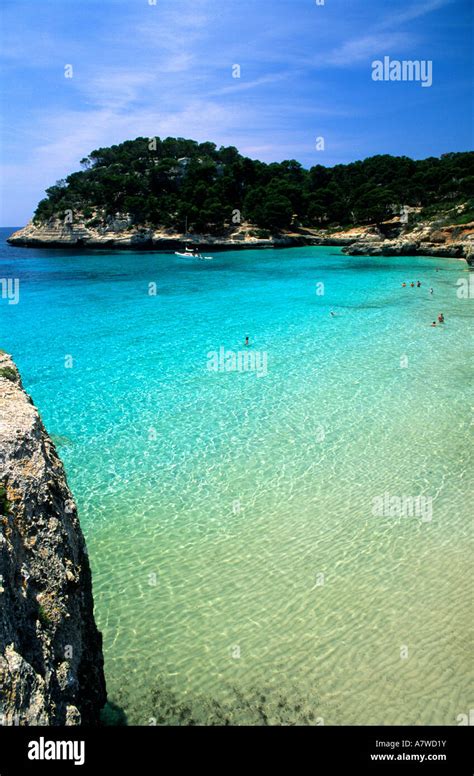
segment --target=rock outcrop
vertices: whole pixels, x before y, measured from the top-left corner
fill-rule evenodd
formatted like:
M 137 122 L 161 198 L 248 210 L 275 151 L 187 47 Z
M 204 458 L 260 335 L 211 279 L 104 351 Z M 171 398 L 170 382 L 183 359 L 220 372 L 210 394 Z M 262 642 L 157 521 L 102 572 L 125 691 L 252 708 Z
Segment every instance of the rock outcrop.
M 474 222 L 463 225 L 449 225 L 439 226 L 432 222 L 427 222 L 410 229 L 406 227 L 397 229 L 396 225 L 391 236 L 385 238 L 382 233 L 369 239 L 364 236 L 343 248 L 343 252 L 349 255 L 392 256 L 423 255 L 465 259 L 472 264 L 474 248 Z
M 23 389 L 18 371 L 9 356 L 0 351 L 0 723 L 6 725 L 95 725 L 106 699 L 101 636 L 94 622 L 91 576 L 85 541 L 78 520 L 76 506 L 67 484 L 63 466 L 31 400 Z

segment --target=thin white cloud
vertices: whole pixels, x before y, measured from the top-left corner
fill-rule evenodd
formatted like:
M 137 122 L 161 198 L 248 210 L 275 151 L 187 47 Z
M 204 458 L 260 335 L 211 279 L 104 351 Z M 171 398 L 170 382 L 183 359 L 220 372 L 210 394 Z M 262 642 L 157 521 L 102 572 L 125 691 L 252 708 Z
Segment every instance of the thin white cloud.
M 400 12 L 389 14 L 385 20 L 379 25 L 380 29 L 402 24 L 414 20 L 439 9 L 451 3 L 454 0 L 427 0 L 424 2 L 420 2 L 413 5 Z
M 397 48 L 402 50 L 415 43 L 418 39 L 414 34 L 405 31 L 403 32 L 396 29 L 407 22 L 417 19 L 450 4 L 453 0 L 427 0 L 414 4 L 399 12 L 390 13 L 363 36 L 347 40 L 341 45 L 331 51 L 326 56 L 322 55 L 316 60 L 319 65 L 325 64 L 335 66 L 349 66 L 362 61 L 366 61 L 376 56 L 390 52 Z
M 152 88 L 156 80 L 156 76 L 151 72 L 132 71 L 119 68 L 107 68 L 98 74 L 94 72 L 83 79 L 79 79 L 75 82 L 78 89 L 82 91 L 88 103 L 98 106 L 102 109 L 118 111 L 130 109 L 134 103 L 141 98 L 146 91 Z
M 175 73 L 189 71 L 196 59 L 195 54 L 188 51 L 187 52 L 179 51 L 166 59 L 166 61 L 161 65 L 160 70 L 165 73 Z
M 404 33 L 395 33 L 381 34 L 377 33 L 367 35 L 363 37 L 347 41 L 340 47 L 329 53 L 324 59 L 327 64 L 338 66 L 352 65 L 362 61 L 366 61 L 374 56 L 391 51 L 397 48 L 406 47 L 412 38 Z
M 237 92 L 245 91 L 286 80 L 291 77 L 294 77 L 295 73 L 290 71 L 272 74 L 255 79 L 251 81 L 247 81 L 239 79 L 233 79 L 233 84 L 210 92 L 210 96 L 217 96 L 229 94 L 234 94 Z

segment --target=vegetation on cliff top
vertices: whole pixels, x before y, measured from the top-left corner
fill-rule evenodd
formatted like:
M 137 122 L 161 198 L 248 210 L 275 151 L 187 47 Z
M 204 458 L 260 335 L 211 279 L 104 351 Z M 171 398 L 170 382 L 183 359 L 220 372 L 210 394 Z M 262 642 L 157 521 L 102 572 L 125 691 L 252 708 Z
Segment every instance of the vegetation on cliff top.
M 16 370 L 12 367 L 0 367 L 0 377 L 13 381 L 16 381 L 18 375 L 17 374 Z
M 444 154 L 441 158 L 414 160 L 404 156 L 379 155 L 348 164 L 327 168 L 319 164 L 306 171 L 296 160 L 268 164 L 241 156 L 235 147 L 217 147 L 212 142 L 200 143 L 184 139 L 137 138 L 108 148 L 100 148 L 81 161 L 82 171 L 73 173 L 46 190 L 47 197 L 40 202 L 34 215 L 35 223 L 44 222 L 54 216 L 62 218 L 68 210 L 91 226 L 98 226 L 109 216 L 128 213 L 133 224 L 172 228 L 182 232 L 187 222 L 189 231 L 219 233 L 240 218 L 262 229 L 277 230 L 289 228 L 292 224 L 318 226 L 374 223 L 393 216 L 393 208 L 403 205 L 444 209 L 462 203 L 468 203 L 464 215 L 474 213 L 474 152 Z

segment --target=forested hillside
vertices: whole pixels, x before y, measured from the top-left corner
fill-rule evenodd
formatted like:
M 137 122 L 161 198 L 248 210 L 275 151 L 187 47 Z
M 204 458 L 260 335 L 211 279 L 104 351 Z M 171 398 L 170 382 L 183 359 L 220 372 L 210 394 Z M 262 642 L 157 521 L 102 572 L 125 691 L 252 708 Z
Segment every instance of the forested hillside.
M 276 231 L 296 226 L 329 226 L 379 222 L 393 215 L 394 208 L 403 205 L 422 207 L 427 216 L 462 203 L 468 203 L 458 220 L 465 221 L 474 218 L 474 152 L 452 153 L 416 161 L 404 156 L 379 155 L 352 163 L 328 168 L 318 164 L 307 171 L 295 160 L 268 164 L 241 156 L 235 147 L 217 147 L 212 142 L 200 143 L 184 139 L 137 138 L 111 147 L 95 150 L 81 162 L 82 171 L 75 172 L 46 190 L 47 197 L 40 202 L 35 213 L 35 223 L 42 222 L 70 211 L 90 226 L 97 226 L 108 216 L 118 213 L 129 214 L 135 224 L 161 226 L 183 232 L 187 223 L 188 230 L 218 234 L 240 218 L 260 228 Z

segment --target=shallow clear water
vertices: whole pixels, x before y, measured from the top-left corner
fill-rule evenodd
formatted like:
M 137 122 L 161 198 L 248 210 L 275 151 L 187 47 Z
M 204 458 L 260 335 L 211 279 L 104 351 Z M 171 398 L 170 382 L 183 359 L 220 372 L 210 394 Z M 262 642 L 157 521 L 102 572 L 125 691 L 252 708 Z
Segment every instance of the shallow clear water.
M 216 714 L 233 722 L 308 722 L 323 724 L 452 724 L 474 704 L 471 645 L 474 610 L 472 591 L 472 447 L 470 443 L 473 300 L 458 300 L 456 281 L 468 273 L 465 262 L 427 258 L 346 258 L 334 247 L 219 253 L 211 263 L 156 253 L 80 253 L 1 248 L 0 277 L 20 277 L 20 304 L 0 302 L 1 346 L 12 353 L 62 457 L 79 507 L 92 565 L 97 622 L 103 632 L 109 699 L 124 711 L 130 723 L 206 721 Z M 269 373 L 209 371 L 208 353 L 221 347 L 239 352 L 248 333 L 251 352 L 266 354 Z M 431 507 L 418 515 L 373 515 L 373 499 L 384 495 L 426 498 Z M 402 280 L 421 279 L 422 289 L 401 288 Z M 440 310 L 446 315 L 444 327 L 429 327 Z M 65 368 L 65 357 L 73 356 L 73 368 Z M 157 296 L 147 293 L 156 281 Z M 315 293 L 322 281 L 325 295 Z

